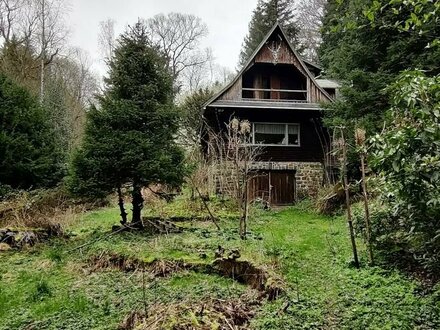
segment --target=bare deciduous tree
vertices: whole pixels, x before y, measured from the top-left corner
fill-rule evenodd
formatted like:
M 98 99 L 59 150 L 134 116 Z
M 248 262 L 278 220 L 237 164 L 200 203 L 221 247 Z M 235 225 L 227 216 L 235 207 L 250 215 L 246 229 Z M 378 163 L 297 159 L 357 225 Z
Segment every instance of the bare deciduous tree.
M 37 9 L 36 13 L 38 18 L 39 23 L 40 51 L 39 58 L 40 56 L 41 66 L 40 100 L 42 103 L 44 98 L 45 78 L 45 70 L 46 66 L 52 63 L 53 59 L 59 54 L 67 36 L 68 31 L 64 24 L 66 11 L 66 2 L 63 0 L 33 0 L 37 2 Z
M 116 21 L 109 18 L 99 23 L 99 28 L 98 41 L 101 53 L 104 59 L 107 60 L 112 56 L 115 46 L 115 27 Z
M 23 45 L 36 53 L 40 68 L 40 100 L 43 101 L 44 95 L 45 73 L 46 68 L 60 52 L 63 45 L 68 34 L 68 30 L 65 25 L 65 15 L 67 11 L 67 2 L 64 0 L 0 0 L 0 35 L 4 43 L 8 44 L 12 41 Z
M 295 17 L 297 24 L 300 28 L 298 37 L 299 41 L 304 48 L 303 56 L 307 59 L 314 62 L 318 62 L 318 49 L 321 43 L 321 35 L 322 19 L 324 15 L 325 7 L 327 0 L 297 0 L 294 4 Z
M 193 65 L 182 71 L 181 76 L 184 87 L 186 92 L 192 93 L 202 88 L 205 88 L 212 85 L 211 64 L 213 60 L 212 53 L 211 49 L 206 49 L 205 53 L 201 53 L 200 58 L 205 58 L 206 60 L 203 64 L 203 62 L 198 65 Z
M 52 116 L 55 123 L 61 123 L 64 127 L 65 135 L 64 137 L 67 141 L 67 147 L 72 148 L 80 141 L 84 131 L 86 111 L 86 109 L 93 100 L 95 94 L 98 90 L 98 84 L 97 79 L 91 70 L 91 62 L 85 52 L 80 49 L 70 49 L 68 56 L 56 58 L 51 65 L 46 88 L 47 96 L 45 99 L 45 105 L 54 109 Z M 55 105 L 61 101 L 64 105 Z
M 249 183 L 255 175 L 252 165 L 257 159 L 261 152 L 261 148 L 250 145 L 251 127 L 250 121 L 233 118 L 227 125 L 227 133 L 210 133 L 208 148 L 208 156 L 216 169 L 216 177 L 220 186 L 221 193 L 229 196 L 235 199 L 241 210 L 239 231 L 241 239 L 246 239 L 247 226 L 249 214 L 249 193 L 248 191 Z
M 207 25 L 198 17 L 192 15 L 177 13 L 171 13 L 167 15 L 160 14 L 146 20 L 145 23 L 148 29 L 149 37 L 152 44 L 160 49 L 163 53 L 172 74 L 177 94 L 182 88 L 182 83 L 180 80 L 184 71 L 198 66 L 202 66 L 206 64 L 210 57 L 210 52 L 200 50 L 200 42 L 208 33 Z
M 350 195 L 350 187 L 348 178 L 347 167 L 347 161 L 348 163 L 347 154 L 348 150 L 347 146 L 347 142 L 345 138 L 344 131 L 345 127 L 339 127 L 340 132 L 341 136 L 339 140 L 334 141 L 337 152 L 339 152 L 341 164 L 341 172 L 345 196 L 346 207 L 348 228 L 349 228 L 349 234 L 352 247 L 355 268 L 359 268 L 360 266 L 359 261 L 356 244 L 355 235 L 352 218 L 351 204 Z
M 31 39 L 37 32 L 38 23 L 37 6 L 37 1 L 21 0 L 0 0 L 0 35 L 4 42 L 5 43 L 9 43 L 13 38 L 18 43 L 30 43 Z
M 368 194 L 366 174 L 366 164 L 367 148 L 365 144 L 366 138 L 366 131 L 361 128 L 357 128 L 355 132 L 356 145 L 357 145 L 361 163 L 361 170 L 362 178 L 361 183 L 364 205 L 365 218 L 364 216 L 365 224 L 365 231 L 367 244 L 368 258 L 371 265 L 375 264 L 374 263 L 374 259 L 372 246 L 371 235 L 371 231 L 370 214 L 369 207 Z

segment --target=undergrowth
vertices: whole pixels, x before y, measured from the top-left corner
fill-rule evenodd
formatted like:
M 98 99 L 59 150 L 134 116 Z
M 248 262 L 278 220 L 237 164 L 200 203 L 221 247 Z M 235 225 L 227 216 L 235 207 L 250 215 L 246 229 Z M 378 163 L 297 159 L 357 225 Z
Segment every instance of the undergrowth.
M 239 240 L 237 214 L 221 201 L 212 201 L 215 211 L 222 212 L 219 232 L 210 221 L 189 221 L 177 224 L 185 228 L 182 233 L 163 235 L 149 235 L 133 232 L 120 233 L 103 238 L 119 220 L 118 209 L 114 207 L 90 211 L 67 227 L 71 239 L 57 239 L 17 252 L 12 251 L 0 253 L 0 329 L 115 329 L 133 312 L 161 310 L 162 304 L 177 307 L 168 317 L 178 319 L 181 310 L 187 322 L 194 320 L 194 329 L 202 329 L 207 317 L 199 313 L 204 303 L 211 312 L 219 301 L 236 303 L 253 289 L 232 279 L 213 274 L 182 270 L 165 277 L 152 277 L 141 270 L 126 272 L 116 269 L 104 269 L 94 272 L 89 262 L 92 257 L 113 254 L 136 258 L 145 262 L 157 260 L 172 260 L 207 265 L 213 263 L 218 246 L 227 251 L 240 250 L 241 258 L 282 278 L 287 285 L 283 295 L 273 302 L 262 299 L 259 306 L 252 313 L 252 319 L 242 329 L 440 329 L 440 287 L 433 287 L 428 291 L 417 282 L 394 270 L 366 266 L 366 257 L 362 242 L 358 241 L 363 266 L 360 270 L 350 267 L 351 253 L 345 220 L 341 217 L 330 217 L 311 213 L 306 201 L 297 207 L 272 211 L 254 210 L 249 222 L 248 240 Z M 193 215 L 194 207 L 186 205 L 184 200 L 178 198 L 175 202 L 150 209 L 148 215 Z M 83 243 L 92 243 L 78 249 Z M 197 214 L 204 214 L 202 208 Z

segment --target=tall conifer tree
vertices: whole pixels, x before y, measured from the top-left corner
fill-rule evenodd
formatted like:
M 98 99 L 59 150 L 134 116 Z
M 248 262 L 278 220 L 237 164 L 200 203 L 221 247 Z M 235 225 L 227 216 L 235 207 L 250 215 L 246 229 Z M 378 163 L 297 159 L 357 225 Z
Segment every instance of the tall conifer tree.
M 82 194 L 104 195 L 128 183 L 132 186 L 133 223 L 140 224 L 143 201 L 140 188 L 153 184 L 179 185 L 182 181 L 184 172 L 182 150 L 175 144 L 174 137 L 177 131 L 177 112 L 173 104 L 172 79 L 165 62 L 156 49 L 149 45 L 145 27 L 140 22 L 121 36 L 109 65 L 110 69 L 105 91 L 99 99 L 100 108 L 92 108 L 89 114 L 84 143 L 73 158 L 72 177 L 70 185 L 73 191 Z
M 16 188 L 24 189 L 42 187 L 50 187 L 56 185 L 64 175 L 65 159 L 63 154 L 56 142 L 55 128 L 51 125 L 49 113 L 42 107 L 34 96 L 28 91 L 3 74 L 0 74 L 0 185 L 6 185 Z
M 337 102 L 331 105 L 333 111 L 327 112 L 328 116 L 327 123 L 331 126 L 357 124 L 363 126 L 371 133 L 382 129 L 385 111 L 390 108 L 389 96 L 384 91 L 386 87 L 396 80 L 401 71 L 409 69 L 422 69 L 430 76 L 440 74 L 440 47 L 427 47 L 433 35 L 440 35 L 440 20 L 433 20 L 429 27 L 429 33 L 401 32 L 394 28 L 397 22 L 405 22 L 411 17 L 409 12 L 405 9 L 394 11 L 392 7 L 386 6 L 379 6 L 382 10 L 378 11 L 374 25 L 367 16 L 366 8 L 376 5 L 374 0 L 329 0 L 323 22 L 323 41 L 320 51 L 320 59 L 326 74 L 332 78 L 338 79 L 345 83 L 341 91 L 344 97 Z
M 292 0 L 259 0 L 256 8 L 253 13 L 249 26 L 249 32 L 244 41 L 240 55 L 239 61 L 239 65 L 243 66 L 247 61 L 266 35 L 277 21 L 284 29 L 291 42 L 296 43 L 298 31 L 294 21 L 294 15 L 292 9 Z

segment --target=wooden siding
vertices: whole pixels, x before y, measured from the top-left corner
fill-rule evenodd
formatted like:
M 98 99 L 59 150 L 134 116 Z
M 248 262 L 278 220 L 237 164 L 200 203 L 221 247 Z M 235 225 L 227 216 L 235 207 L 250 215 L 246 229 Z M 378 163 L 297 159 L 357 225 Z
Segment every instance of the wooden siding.
M 295 55 L 291 50 L 287 43 L 283 39 L 280 49 L 278 53 L 278 59 L 277 64 L 291 64 L 295 66 L 303 75 L 307 75 L 305 71 L 301 65 L 298 59 Z M 269 42 L 263 46 L 256 56 L 254 60 L 255 63 L 273 63 L 273 57 L 272 53 L 269 49 L 271 42 Z
M 270 64 L 274 67 L 279 64 L 284 65 L 293 65 L 303 76 L 307 78 L 307 88 L 308 94 L 307 103 L 318 103 L 331 101 L 322 91 L 312 79 L 313 75 L 309 76 L 309 75 L 301 64 L 300 61 L 285 40 L 283 40 L 278 54 L 278 62 L 273 65 L 273 56 L 269 48 L 272 41 L 270 41 L 262 47 L 255 57 L 249 69 L 253 67 L 253 70 L 258 67 L 258 64 Z M 247 69 L 240 76 L 218 99 L 221 100 L 242 100 L 242 75 L 246 73 Z M 254 83 L 254 88 L 261 88 L 261 77 L 256 76 Z M 276 77 L 272 78 L 273 89 L 277 89 L 279 82 Z M 276 99 L 277 94 L 272 94 L 273 98 Z M 292 79 L 297 79 L 296 77 L 292 77 Z M 261 70 L 266 71 L 266 68 Z
M 242 99 L 242 77 L 240 76 L 238 80 L 224 93 L 219 97 L 219 100 L 238 100 Z
M 319 111 L 311 110 L 286 110 L 264 109 L 224 109 L 216 113 L 214 109 L 210 109 L 205 115 L 209 125 L 217 131 L 226 129 L 225 124 L 234 116 L 242 119 L 246 119 L 252 122 L 296 123 L 300 124 L 300 146 L 270 146 L 264 147 L 263 152 L 259 158 L 262 161 L 291 162 L 295 161 L 300 162 L 322 162 L 324 158 L 323 144 L 327 144 L 328 139 L 328 135 L 320 123 L 320 119 L 321 115 Z

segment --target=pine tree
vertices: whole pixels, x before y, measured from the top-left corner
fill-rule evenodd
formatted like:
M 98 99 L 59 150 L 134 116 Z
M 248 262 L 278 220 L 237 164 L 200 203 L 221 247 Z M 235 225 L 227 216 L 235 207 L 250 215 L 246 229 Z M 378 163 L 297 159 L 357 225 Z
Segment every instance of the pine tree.
M 9 78 L 1 74 L 0 81 L 0 185 L 8 185 L 14 188 L 22 188 L 22 189 L 54 186 L 60 181 L 64 174 L 64 159 L 63 154 L 57 146 L 54 130 L 50 123 L 47 111 L 39 105 L 38 101 L 24 88 L 19 86 Z
M 239 61 L 239 65 L 243 66 L 251 56 L 266 35 L 277 21 L 283 27 L 290 42 L 297 43 L 297 39 L 298 29 L 295 24 L 294 19 L 294 15 L 292 9 L 292 0 L 259 0 L 256 8 L 253 13 L 249 27 L 249 32 L 244 41 L 240 55 Z
M 402 33 L 392 27 L 398 22 L 405 22 L 411 16 L 404 10 L 396 13 L 387 6 L 377 14 L 376 20 L 381 24 L 372 24 L 365 13 L 367 8 L 375 5 L 373 0 L 329 0 L 323 22 L 323 41 L 320 51 L 320 59 L 326 74 L 345 83 L 341 91 L 344 97 L 337 102 L 331 105 L 333 111 L 328 111 L 327 125 L 332 126 L 348 126 L 357 124 L 366 128 L 369 134 L 382 130 L 385 115 L 390 107 L 389 95 L 386 94 L 386 87 L 396 80 L 401 71 L 418 68 L 426 71 L 428 75 L 432 76 L 440 73 L 440 47 L 426 47 L 431 40 L 429 34 L 410 31 Z M 440 35 L 440 21 L 436 20 L 430 26 L 430 33 L 434 35 Z
M 119 43 L 110 62 L 109 77 L 105 80 L 106 88 L 99 100 L 99 108 L 92 108 L 89 113 L 83 146 L 77 151 L 72 162 L 70 188 L 78 194 L 101 196 L 118 189 L 129 182 L 132 188 L 132 202 L 133 206 L 132 223 L 141 224 L 141 211 L 144 204 L 140 188 L 156 183 L 176 186 L 181 184 L 184 175 L 183 152 L 174 142 L 174 136 L 177 131 L 178 117 L 173 101 L 172 79 L 165 62 L 156 49 L 149 45 L 145 28 L 140 22 L 120 37 Z

